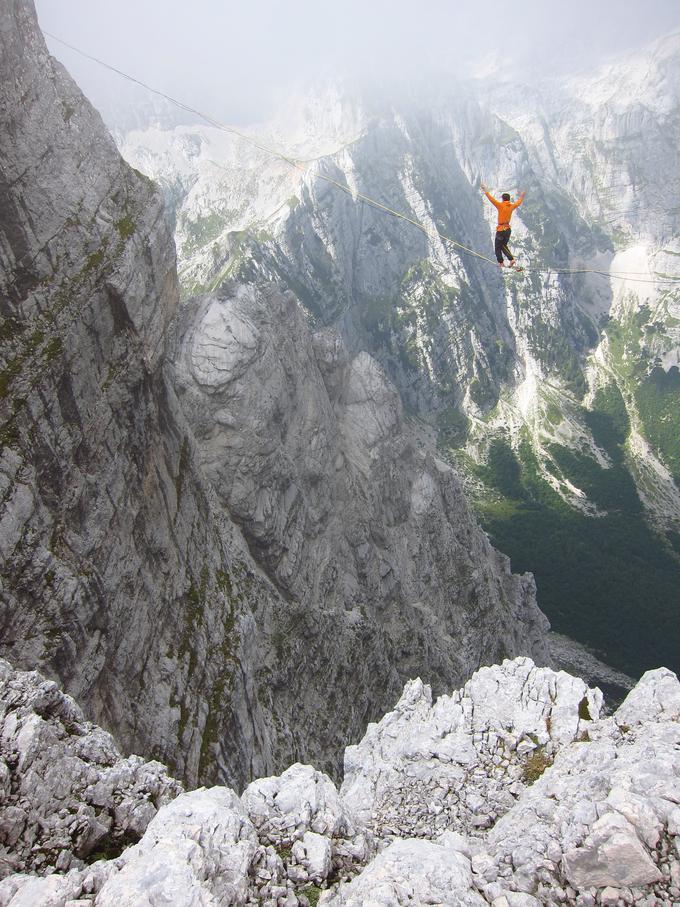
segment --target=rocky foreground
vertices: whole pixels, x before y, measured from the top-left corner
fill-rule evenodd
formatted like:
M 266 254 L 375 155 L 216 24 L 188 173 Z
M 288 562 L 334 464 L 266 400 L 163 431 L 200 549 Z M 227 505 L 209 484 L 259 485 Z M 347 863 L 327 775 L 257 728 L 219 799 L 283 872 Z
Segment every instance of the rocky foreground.
M 363 741 L 345 751 L 345 779 L 340 791 L 326 775 L 298 763 L 279 776 L 251 782 L 240 797 L 226 786 L 184 792 L 159 763 L 119 755 L 110 735 L 86 721 L 75 702 L 35 672 L 18 672 L 0 661 L 0 868 L 0 907 L 141 907 L 145 905 L 266 905 L 270 907 L 428 904 L 512 907 L 542 905 L 680 905 L 680 682 L 665 668 L 646 673 L 614 715 L 602 717 L 602 694 L 578 679 L 520 658 L 478 671 L 462 689 L 433 703 L 430 689 L 419 680 L 409 682 L 394 710 L 368 729 Z

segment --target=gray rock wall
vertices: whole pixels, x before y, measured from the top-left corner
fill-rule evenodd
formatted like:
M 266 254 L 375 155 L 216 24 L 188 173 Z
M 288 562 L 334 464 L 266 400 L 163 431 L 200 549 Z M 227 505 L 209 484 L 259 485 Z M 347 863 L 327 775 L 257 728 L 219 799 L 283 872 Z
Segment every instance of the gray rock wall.
M 212 748 L 219 736 L 225 743 L 218 771 L 236 782 L 250 778 L 254 764 L 270 765 L 266 741 L 256 728 L 257 703 L 241 709 L 248 680 L 237 668 L 241 657 L 244 581 L 251 583 L 250 601 L 273 592 L 258 593 L 251 561 L 232 527 L 217 518 L 194 469 L 192 440 L 164 374 L 166 329 L 178 306 L 174 245 L 160 197 L 154 185 L 123 163 L 99 118 L 60 65 L 48 56 L 30 3 L 13 0 L 0 13 L 2 86 L 0 139 L 2 219 L 0 225 L 2 368 L 0 372 L 0 547 L 2 558 L 0 649 L 22 667 L 41 666 L 83 702 L 89 715 L 114 731 L 123 746 L 171 760 L 176 771 L 190 779 L 217 772 Z
M 319 697 L 334 724 L 347 727 L 347 709 L 373 716 L 378 702 L 386 703 L 411 673 L 424 673 L 439 690 L 466 677 L 480 664 L 530 649 L 547 658 L 542 642 L 547 623 L 535 604 L 533 581 L 512 575 L 506 558 L 494 551 L 472 517 L 454 472 L 434 454 L 431 439 L 404 412 L 397 392 L 377 362 L 365 351 L 351 356 L 336 330 L 311 330 L 303 309 L 291 294 L 226 284 L 219 293 L 187 303 L 180 315 L 175 359 L 179 399 L 194 429 L 203 467 L 223 505 L 240 524 L 252 551 L 279 589 L 292 600 L 288 617 L 273 632 L 279 656 L 275 671 L 279 676 L 289 662 L 304 663 L 315 683 L 301 697 L 319 696 L 318 682 L 328 694 Z M 314 659 L 304 658 L 311 626 L 329 623 L 330 637 Z M 355 698 L 351 705 L 332 692 L 350 676 L 355 679 Z M 285 687 L 297 690 L 296 674 L 288 672 Z

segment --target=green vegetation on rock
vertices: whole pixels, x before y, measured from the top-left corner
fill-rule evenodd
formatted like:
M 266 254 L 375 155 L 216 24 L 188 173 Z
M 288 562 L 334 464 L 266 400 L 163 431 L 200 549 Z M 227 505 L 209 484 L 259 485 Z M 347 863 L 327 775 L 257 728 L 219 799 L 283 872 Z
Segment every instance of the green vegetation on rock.
M 226 228 L 229 219 L 224 215 L 216 211 L 212 211 L 206 215 L 202 215 L 193 220 L 186 217 L 182 220 L 182 226 L 187 237 L 182 247 L 182 254 L 184 258 L 188 258 L 198 250 L 217 239 Z
M 453 406 L 449 406 L 442 410 L 437 416 L 438 442 L 439 448 L 445 450 L 449 448 L 462 446 L 465 442 L 469 428 L 469 420 L 463 411 Z
M 543 320 L 539 317 L 533 320 L 528 330 L 528 337 L 531 351 L 540 362 L 562 378 L 568 388 L 577 397 L 582 397 L 587 388 L 582 368 L 577 355 L 563 331 L 557 326 Z
M 680 488 L 680 372 L 677 367 L 673 367 L 667 372 L 656 366 L 638 385 L 635 392 L 635 399 L 646 438 L 670 470 L 676 483 Z
M 129 214 L 119 220 L 116 224 L 116 227 L 122 240 L 126 240 L 134 234 L 136 227 L 135 222 Z
M 552 765 L 552 758 L 547 755 L 543 748 L 538 748 L 528 755 L 525 760 L 522 773 L 523 779 L 527 784 L 532 784 L 540 778 L 548 767 Z
M 640 421 L 638 427 L 657 455 L 669 469 L 680 488 L 680 371 L 674 366 L 667 371 L 660 367 L 650 346 L 656 336 L 662 333 L 663 324 L 655 319 L 648 305 L 643 305 L 620 320 L 609 320 L 606 329 L 611 358 L 619 380 L 626 393 L 635 405 Z
M 320 897 L 324 890 L 314 884 L 302 890 L 309 903 L 310 907 L 317 907 Z

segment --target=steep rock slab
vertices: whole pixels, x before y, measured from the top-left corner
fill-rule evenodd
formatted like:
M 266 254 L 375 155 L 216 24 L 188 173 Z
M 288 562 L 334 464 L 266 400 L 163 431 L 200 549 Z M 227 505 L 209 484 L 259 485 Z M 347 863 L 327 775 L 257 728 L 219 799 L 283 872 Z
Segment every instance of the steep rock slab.
M 397 392 L 375 359 L 365 352 L 351 356 L 337 331 L 329 329 L 312 332 L 304 310 L 294 296 L 276 290 L 227 284 L 212 295 L 191 300 L 179 314 L 175 356 L 178 397 L 196 436 L 203 467 L 223 505 L 242 528 L 251 551 L 289 601 L 286 611 L 265 615 L 262 630 L 268 646 L 274 644 L 276 658 L 270 658 L 271 694 L 277 712 L 301 709 L 323 723 L 317 752 L 306 750 L 315 763 L 333 769 L 322 750 L 335 742 L 337 751 L 395 699 L 407 677 L 420 674 L 440 690 L 462 682 L 482 663 L 491 663 L 507 655 L 528 654 L 547 661 L 544 640 L 547 623 L 536 605 L 531 577 L 511 574 L 508 561 L 493 549 L 471 515 L 455 472 L 437 457 L 422 427 L 405 415 Z
M 95 719 L 114 731 L 123 747 L 162 757 L 190 780 L 218 776 L 242 783 L 274 766 L 269 737 L 286 742 L 286 732 L 268 733 L 249 671 L 238 666 L 251 663 L 250 606 L 261 607 L 278 597 L 258 576 L 240 536 L 228 520 L 218 520 L 195 470 L 191 438 L 163 372 L 166 330 L 178 303 L 174 247 L 160 197 L 152 183 L 124 164 L 98 116 L 62 68 L 47 53 L 30 0 L 9 0 L 0 11 L 0 358 L 0 650 L 21 667 L 41 667 L 62 681 Z

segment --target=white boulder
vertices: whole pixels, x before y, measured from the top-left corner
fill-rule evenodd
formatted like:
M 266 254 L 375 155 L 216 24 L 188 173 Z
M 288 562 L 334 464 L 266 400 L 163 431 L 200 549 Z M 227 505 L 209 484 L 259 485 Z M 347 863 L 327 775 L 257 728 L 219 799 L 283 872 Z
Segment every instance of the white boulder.
M 640 841 L 633 826 L 619 813 L 608 813 L 594 823 L 592 830 L 582 845 L 566 852 L 563 859 L 564 875 L 576 889 L 631 886 L 641 887 L 661 880 L 662 875 Z
M 297 841 L 293 844 L 292 853 L 298 863 L 305 868 L 308 878 L 316 882 L 324 881 L 330 873 L 332 865 L 332 854 L 331 841 L 328 837 L 312 832 L 306 832 L 301 841 Z
M 310 766 L 296 763 L 281 775 L 258 780 L 249 784 L 241 796 L 243 806 L 255 824 L 260 828 L 266 823 L 274 829 L 290 832 L 311 830 L 317 833 L 331 835 L 352 834 L 352 823 L 345 805 L 341 800 L 335 786 L 329 777 Z
M 382 852 L 351 882 L 340 887 L 335 895 L 326 902 L 331 907 L 394 907 L 398 905 L 437 904 L 443 907 L 483 907 L 488 903 L 474 890 L 470 862 L 463 854 L 444 845 L 418 839 L 406 839 L 395 842 Z
M 82 889 L 78 871 L 63 875 L 54 874 L 46 877 L 40 877 L 18 874 L 11 876 L 0 882 L 0 907 L 63 907 L 67 901 L 75 899 L 80 893 Z
M 141 842 L 129 850 L 120 859 L 122 869 L 106 883 L 96 898 L 97 907 L 155 907 L 160 904 L 170 904 L 174 907 L 193 907 L 212 904 L 237 905 L 247 903 L 249 882 L 248 872 L 258 849 L 257 835 L 237 795 L 227 788 L 218 787 L 185 793 L 160 811 L 150 824 Z
M 645 673 L 618 709 L 616 713 L 616 720 L 619 725 L 633 726 L 649 720 L 680 720 L 680 683 L 675 673 L 665 668 L 660 668 Z

